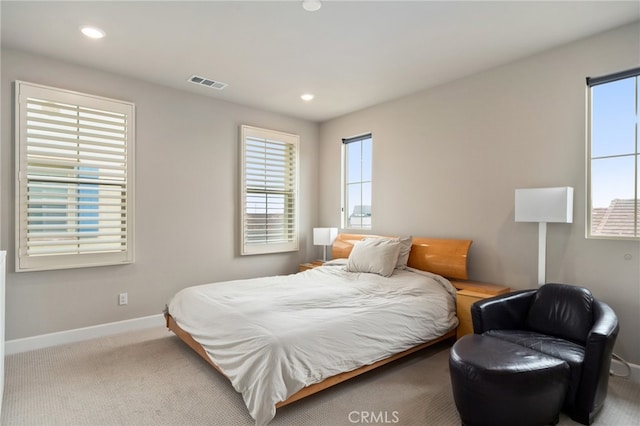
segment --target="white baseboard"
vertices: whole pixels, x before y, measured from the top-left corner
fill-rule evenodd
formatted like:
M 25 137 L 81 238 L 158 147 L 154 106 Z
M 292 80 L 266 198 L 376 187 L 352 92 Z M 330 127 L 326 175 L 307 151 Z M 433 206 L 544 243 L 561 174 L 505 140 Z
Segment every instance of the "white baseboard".
M 155 327 L 161 327 L 166 323 L 163 314 L 149 316 L 121 321 L 58 332 L 24 338 L 5 341 L 5 356 L 38 349 L 70 343 L 132 331 L 145 329 Z
M 638 383 L 640 383 L 640 365 L 629 363 L 627 363 L 630 371 L 630 375 L 626 378 L 631 381 Z M 611 362 L 611 367 L 613 371 L 617 374 L 626 374 L 627 368 L 623 363 L 613 358 Z
M 631 373 L 630 380 L 636 382 L 636 383 L 640 383 L 640 365 L 634 364 L 630 364 L 631 369 Z

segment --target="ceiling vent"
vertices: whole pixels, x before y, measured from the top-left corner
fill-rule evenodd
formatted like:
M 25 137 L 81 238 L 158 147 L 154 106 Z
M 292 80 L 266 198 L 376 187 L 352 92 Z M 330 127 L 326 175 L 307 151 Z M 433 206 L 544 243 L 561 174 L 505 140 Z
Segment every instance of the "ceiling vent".
M 189 78 L 188 82 L 189 81 L 193 83 L 200 85 L 219 90 L 221 90 L 228 86 L 226 83 L 224 83 L 205 78 L 198 76 L 194 75 Z

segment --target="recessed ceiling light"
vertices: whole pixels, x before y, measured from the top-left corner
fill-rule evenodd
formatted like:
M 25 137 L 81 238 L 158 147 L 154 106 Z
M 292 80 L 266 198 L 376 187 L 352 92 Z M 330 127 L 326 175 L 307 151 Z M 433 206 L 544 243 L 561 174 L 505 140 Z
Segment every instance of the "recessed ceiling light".
M 301 99 L 308 102 L 314 99 L 314 95 L 312 94 L 307 94 L 309 93 L 301 95 Z
M 98 28 L 89 26 L 84 26 L 80 28 L 81 32 L 86 36 L 93 39 L 100 39 L 104 37 L 106 33 L 102 30 Z
M 307 11 L 313 12 L 318 10 L 322 7 L 322 3 L 318 0 L 304 0 L 302 3 L 303 8 Z

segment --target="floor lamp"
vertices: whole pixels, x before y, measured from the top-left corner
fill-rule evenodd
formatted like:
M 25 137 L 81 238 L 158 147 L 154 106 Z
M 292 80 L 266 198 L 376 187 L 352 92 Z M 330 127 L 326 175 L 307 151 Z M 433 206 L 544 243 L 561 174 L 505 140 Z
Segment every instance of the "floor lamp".
M 332 245 L 337 236 L 338 228 L 313 228 L 313 245 L 323 245 L 323 261 L 327 261 L 327 246 Z
M 540 286 L 546 283 L 545 273 L 546 267 L 546 243 L 547 223 L 572 223 L 573 215 L 573 187 L 555 187 L 551 188 L 537 188 L 515 189 L 515 222 L 538 222 L 539 226 L 538 269 L 538 283 Z

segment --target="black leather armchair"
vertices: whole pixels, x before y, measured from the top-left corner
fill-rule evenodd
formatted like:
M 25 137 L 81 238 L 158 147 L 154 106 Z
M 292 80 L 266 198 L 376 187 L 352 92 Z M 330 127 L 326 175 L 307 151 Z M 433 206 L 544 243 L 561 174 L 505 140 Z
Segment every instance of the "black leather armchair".
M 594 298 L 588 289 L 567 284 L 546 284 L 535 290 L 519 291 L 476 302 L 471 308 L 474 333 L 490 336 L 518 344 L 566 361 L 570 368 L 569 384 L 563 407 L 564 411 L 574 420 L 589 426 L 603 405 L 606 398 L 612 351 L 619 331 L 618 319 L 614 311 L 605 303 Z

